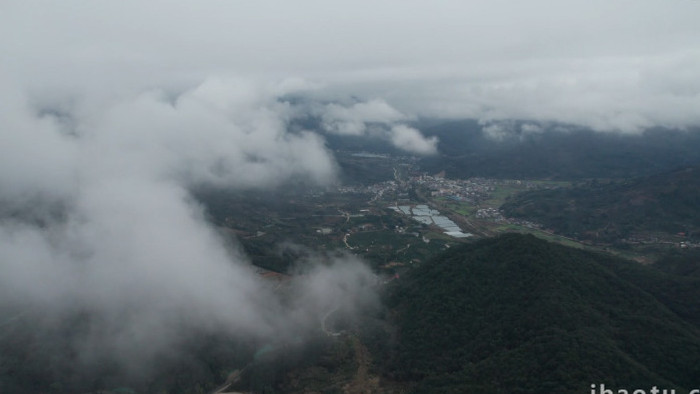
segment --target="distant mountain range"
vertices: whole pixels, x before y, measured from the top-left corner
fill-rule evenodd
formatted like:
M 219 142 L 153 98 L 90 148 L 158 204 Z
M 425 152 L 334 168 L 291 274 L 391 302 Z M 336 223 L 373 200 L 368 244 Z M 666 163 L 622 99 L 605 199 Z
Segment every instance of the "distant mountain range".
M 420 120 L 412 124 L 428 137 L 434 136 L 439 139 L 437 155 L 422 158 L 421 167 L 427 172 L 438 173 L 444 170 L 448 177 L 457 178 L 481 177 L 523 179 L 554 179 L 565 180 L 595 178 L 623 178 L 650 175 L 682 166 L 700 163 L 700 129 L 685 130 L 651 129 L 638 135 L 598 132 L 576 126 L 515 121 L 486 125 L 474 120 L 447 121 L 433 120 Z M 323 133 L 329 149 L 345 151 L 363 151 L 407 155 L 391 145 L 390 141 L 374 136 L 352 136 Z M 359 181 L 374 177 L 372 172 L 350 167 L 349 179 Z M 320 129 L 321 125 L 317 119 L 309 118 L 293 127 L 304 129 Z M 341 160 L 341 170 L 348 164 Z
M 422 167 L 427 171 L 436 173 L 445 170 L 448 177 L 458 178 L 481 177 L 531 179 L 551 179 L 622 178 L 649 175 L 686 165 L 700 164 L 700 132 L 693 130 L 686 131 L 658 129 L 648 130 L 639 135 L 595 132 L 588 129 L 563 125 L 542 125 L 516 121 L 503 125 L 492 126 L 500 133 L 488 132 L 489 128 L 473 120 L 428 124 L 420 129 L 425 135 L 439 137 L 439 155 L 423 158 Z
M 682 234 L 689 237 L 700 235 L 700 166 L 696 164 L 656 175 L 609 183 L 589 182 L 575 187 L 533 191 L 516 195 L 501 207 L 506 216 L 523 218 L 537 222 L 559 233 L 580 238 L 604 241 L 612 241 L 639 233 L 655 233 Z

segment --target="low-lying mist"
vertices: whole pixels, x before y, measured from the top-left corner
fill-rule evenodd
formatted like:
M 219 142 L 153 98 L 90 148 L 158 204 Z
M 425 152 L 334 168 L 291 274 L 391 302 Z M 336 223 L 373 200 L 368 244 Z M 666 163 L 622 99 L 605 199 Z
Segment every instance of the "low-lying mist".
M 69 330 L 70 345 L 61 351 L 71 352 L 78 368 L 108 361 L 127 371 L 145 371 L 160 359 L 181 352 L 189 338 L 205 335 L 232 335 L 243 341 L 263 342 L 303 338 L 310 332 L 319 330 L 322 316 L 335 308 L 351 311 L 373 303 L 373 274 L 361 261 L 350 256 L 311 258 L 304 271 L 280 289 L 257 274 L 235 243 L 221 236 L 207 220 L 203 207 L 193 198 L 190 190 L 199 185 L 265 191 L 294 177 L 322 185 L 333 180 L 336 164 L 317 133 L 305 132 L 288 133 L 286 127 L 292 109 L 269 90 L 243 82 L 213 80 L 180 95 L 174 100 L 154 92 L 89 110 L 82 106 L 66 109 L 64 115 L 38 110 L 23 95 L 5 95 L 11 105 L 0 108 L 2 138 L 8 154 L 0 157 L 0 299 L 1 325 L 7 326 L 18 320 L 42 332 Z

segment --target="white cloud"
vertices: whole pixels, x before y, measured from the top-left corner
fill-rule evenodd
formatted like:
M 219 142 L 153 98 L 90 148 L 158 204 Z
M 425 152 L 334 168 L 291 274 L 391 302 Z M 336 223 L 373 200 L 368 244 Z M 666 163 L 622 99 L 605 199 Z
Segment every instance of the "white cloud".
M 0 93 L 0 133 L 4 153 L 0 157 L 0 202 L 7 204 L 14 201 L 21 202 L 35 197 L 39 194 L 52 197 L 65 196 L 71 194 L 75 186 L 75 159 L 76 147 L 71 138 L 59 132 L 57 122 L 49 117 L 38 117 L 33 114 L 27 104 L 26 98 L 11 81 L 4 80 L 0 77 L 4 87 Z
M 513 136 L 513 131 L 511 125 L 500 123 L 491 123 L 482 127 L 482 131 L 484 135 L 491 139 L 498 141 L 502 141 L 508 138 Z
M 334 103 L 314 107 L 314 111 L 321 116 L 323 130 L 330 133 L 344 135 L 361 136 L 368 135 L 388 140 L 398 149 L 417 154 L 426 155 L 437 153 L 437 137 L 426 138 L 416 129 L 402 124 L 411 118 L 397 110 L 383 100 L 375 99 L 367 102 L 358 102 L 348 106 Z
M 407 116 L 398 111 L 382 100 L 375 99 L 370 101 L 356 103 L 349 106 L 345 106 L 333 103 L 326 105 L 320 109 L 324 129 L 328 132 L 345 135 L 364 135 L 367 131 L 367 123 L 373 123 L 390 124 L 407 119 Z
M 426 138 L 417 129 L 403 125 L 398 125 L 391 128 L 391 142 L 398 148 L 410 152 L 422 155 L 429 155 L 437 153 L 437 138 L 435 137 Z
M 176 178 L 187 183 L 208 182 L 223 186 L 246 187 L 264 187 L 280 183 L 294 176 L 310 177 L 317 182 L 327 182 L 333 177 L 334 161 L 318 136 L 310 133 L 291 134 L 285 129 L 290 116 L 288 105 L 277 102 L 275 97 L 247 81 L 214 79 L 206 81 L 196 88 L 182 94 L 171 104 L 158 92 L 148 92 L 131 101 L 119 102 L 104 113 L 89 120 L 95 124 L 87 132 L 90 143 L 86 145 L 87 154 L 93 155 L 97 165 L 114 166 L 114 171 L 124 175 L 125 171 L 144 177 L 146 171 L 153 178 Z M 108 167 L 98 171 L 111 171 Z
M 147 360 L 174 345 L 185 329 L 234 331 L 249 336 L 271 336 L 305 328 L 294 317 L 300 313 L 310 315 L 324 312 L 298 305 L 298 310 L 283 310 L 272 293 L 251 270 L 245 258 L 207 222 L 201 208 L 190 195 L 190 189 L 203 184 L 229 188 L 269 188 L 299 177 L 321 185 L 333 179 L 336 164 L 318 134 L 287 132 L 290 110 L 274 93 L 278 88 L 235 79 L 212 78 L 174 98 L 150 89 L 130 99 L 117 98 L 98 107 L 75 105 L 68 134 L 50 111 L 40 115 L 22 95 L 6 89 L 2 94 L 6 105 L 0 108 L 0 130 L 4 145 L 12 150 L 0 157 L 0 307 L 48 311 L 62 317 L 76 311 L 89 311 L 96 320 L 90 324 L 94 331 L 78 340 L 80 348 L 116 357 Z M 330 275 L 352 292 L 369 271 L 355 260 L 342 269 L 323 273 L 324 282 Z M 304 287 L 315 282 L 313 274 L 302 281 L 299 297 L 307 297 Z M 327 302 L 342 302 L 329 293 Z
M 546 130 L 541 126 L 536 124 L 526 124 L 528 123 L 521 125 L 521 130 L 523 134 L 527 135 L 528 134 L 537 134 L 542 133 Z

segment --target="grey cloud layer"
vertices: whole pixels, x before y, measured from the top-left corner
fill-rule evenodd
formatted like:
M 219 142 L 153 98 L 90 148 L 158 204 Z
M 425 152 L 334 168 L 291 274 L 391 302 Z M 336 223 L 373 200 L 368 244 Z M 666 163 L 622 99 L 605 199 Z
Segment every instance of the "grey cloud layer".
M 88 91 L 91 100 L 99 102 L 105 96 L 140 91 L 144 86 L 180 89 L 211 75 L 230 73 L 278 80 L 293 76 L 320 83 L 326 90 L 370 98 L 379 97 L 406 115 L 473 117 L 485 120 L 515 118 L 569 122 L 605 130 L 635 131 L 652 126 L 682 127 L 700 122 L 696 109 L 700 103 L 700 57 L 699 2 L 691 0 L 593 1 L 562 2 L 543 0 L 515 3 L 509 1 L 367 2 L 305 2 L 151 2 L 92 2 L 89 8 L 80 2 L 51 2 L 29 1 L 3 5 L 0 45 L 4 48 L 3 67 L 38 95 L 59 92 L 81 95 Z

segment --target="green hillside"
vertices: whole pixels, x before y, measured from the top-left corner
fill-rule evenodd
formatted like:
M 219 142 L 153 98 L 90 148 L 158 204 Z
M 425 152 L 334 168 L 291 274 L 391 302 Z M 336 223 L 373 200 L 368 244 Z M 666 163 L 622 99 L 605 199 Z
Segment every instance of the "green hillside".
M 528 235 L 510 234 L 453 249 L 414 270 L 396 282 L 388 297 L 398 329 L 397 344 L 384 366 L 387 375 L 400 381 L 417 382 L 417 392 L 530 393 L 587 393 L 592 383 L 604 383 L 609 387 L 648 387 L 685 388 L 694 386 L 700 373 L 700 330 L 697 325 L 697 280 L 675 276 L 624 260 L 549 243 Z M 691 280 L 693 284 L 676 288 L 675 293 L 668 290 L 682 282 Z
M 627 181 L 600 184 L 593 182 L 571 188 L 531 191 L 516 196 L 504 204 L 501 208 L 507 216 L 532 220 L 563 234 L 580 238 L 604 241 L 612 241 L 638 233 L 643 232 L 675 234 L 681 232 L 690 235 L 700 232 L 700 166 L 693 166 L 649 177 L 639 178 Z

